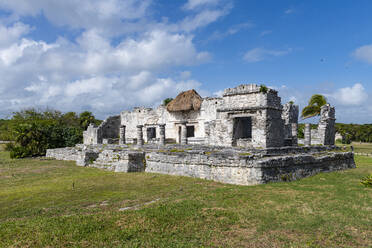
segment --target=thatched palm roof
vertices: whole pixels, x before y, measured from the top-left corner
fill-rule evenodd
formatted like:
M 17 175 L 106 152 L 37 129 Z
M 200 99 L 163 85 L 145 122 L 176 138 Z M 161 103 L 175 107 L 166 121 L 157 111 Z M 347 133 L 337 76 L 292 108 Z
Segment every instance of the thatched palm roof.
M 174 99 L 167 105 L 167 110 L 170 112 L 187 111 L 196 110 L 194 111 L 200 110 L 201 104 L 203 100 L 199 94 L 193 89 L 188 91 L 182 92 Z

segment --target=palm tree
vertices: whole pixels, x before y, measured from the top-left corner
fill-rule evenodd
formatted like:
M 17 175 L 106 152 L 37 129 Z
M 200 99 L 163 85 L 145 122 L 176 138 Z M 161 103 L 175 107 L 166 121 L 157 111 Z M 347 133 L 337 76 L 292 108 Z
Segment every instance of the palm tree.
M 302 111 L 301 117 L 304 119 L 310 118 L 315 116 L 319 116 L 321 112 L 321 107 L 327 104 L 327 100 L 324 96 L 319 94 L 316 94 L 311 97 L 311 98 L 308 105 Z

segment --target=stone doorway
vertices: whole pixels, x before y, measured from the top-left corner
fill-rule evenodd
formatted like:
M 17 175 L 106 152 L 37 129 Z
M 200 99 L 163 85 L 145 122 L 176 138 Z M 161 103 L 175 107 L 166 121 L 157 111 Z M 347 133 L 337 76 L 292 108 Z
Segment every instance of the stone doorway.
M 153 139 L 156 139 L 156 128 L 154 127 L 148 127 L 146 131 L 147 135 L 147 140 L 149 141 Z
M 187 137 L 195 137 L 195 126 L 187 126 Z
M 181 126 L 178 126 L 178 138 L 177 142 L 180 143 L 181 143 L 182 128 Z
M 243 139 L 251 139 L 252 137 L 252 117 L 238 117 L 234 118 L 233 137 L 234 140 Z

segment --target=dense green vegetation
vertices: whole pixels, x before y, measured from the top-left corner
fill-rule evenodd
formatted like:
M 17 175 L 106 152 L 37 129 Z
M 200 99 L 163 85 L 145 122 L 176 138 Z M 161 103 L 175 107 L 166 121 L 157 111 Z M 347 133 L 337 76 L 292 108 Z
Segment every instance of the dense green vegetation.
M 78 116 L 75 112 L 61 113 L 60 111 L 52 110 L 42 110 L 28 109 L 19 112 L 15 112 L 10 120 L 2 120 L 0 123 L 0 139 L 12 141 L 7 147 L 12 158 L 19 158 L 45 155 L 46 149 L 53 148 L 71 146 L 82 142 L 82 134 L 89 124 L 90 123 L 95 123 L 99 125 L 100 121 L 96 120 L 92 113 L 87 111 L 82 113 Z
M 372 124 L 362 124 L 364 125 L 358 124 L 345 124 L 337 123 L 336 126 L 336 131 L 341 134 L 344 138 L 343 143 L 347 143 L 348 144 L 353 141 L 358 142 L 367 142 L 372 143 Z
M 0 152 L 0 247 L 328 247 L 372 247 L 372 241 L 372 189 L 361 185 L 361 179 L 372 173 L 372 158 L 356 156 L 358 168 L 334 173 L 323 173 L 297 181 L 254 186 L 244 186 L 228 185 L 199 179 L 146 173 L 114 173 L 92 168 L 78 167 L 72 162 L 38 159 L 11 160 L 8 152 Z

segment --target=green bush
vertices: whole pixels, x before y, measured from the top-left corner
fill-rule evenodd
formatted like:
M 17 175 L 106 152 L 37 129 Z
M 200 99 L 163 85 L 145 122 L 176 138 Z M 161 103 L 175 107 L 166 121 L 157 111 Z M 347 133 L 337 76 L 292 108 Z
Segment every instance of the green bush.
M 268 91 L 268 87 L 267 86 L 262 84 L 261 86 L 260 84 L 260 93 L 262 93 L 266 94 Z
M 372 172 L 371 174 L 364 178 L 362 178 L 361 183 L 363 185 L 367 187 L 372 187 Z
M 163 105 L 166 106 L 174 99 L 172 98 L 167 98 L 163 100 Z
M 46 121 L 36 121 L 29 123 L 22 124 L 24 123 L 14 125 L 12 129 L 12 134 L 14 142 L 7 145 L 7 150 L 9 150 L 11 158 L 18 158 L 40 156 L 45 155 L 47 149 L 70 146 L 73 146 L 78 143 L 82 143 L 82 128 L 64 126 Z
M 10 153 L 11 158 L 19 158 L 39 156 L 45 155 L 47 149 L 63 147 L 70 147 L 83 142 L 83 132 L 89 123 L 99 123 L 100 121 L 95 119 L 91 112 L 85 111 L 78 116 L 75 112 L 69 112 L 63 115 L 61 112 L 53 110 L 46 110 L 42 111 L 33 109 L 29 109 L 14 113 L 12 119 L 7 121 L 6 130 L 6 137 L 13 142 L 7 145 L 6 148 Z

